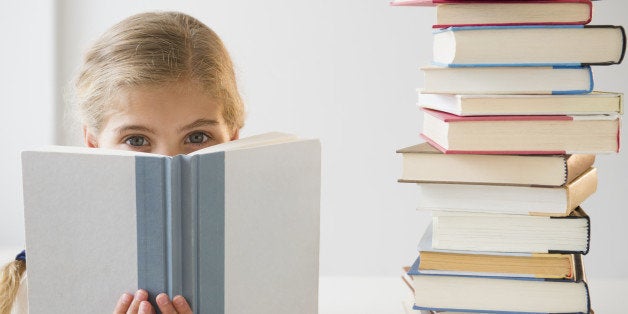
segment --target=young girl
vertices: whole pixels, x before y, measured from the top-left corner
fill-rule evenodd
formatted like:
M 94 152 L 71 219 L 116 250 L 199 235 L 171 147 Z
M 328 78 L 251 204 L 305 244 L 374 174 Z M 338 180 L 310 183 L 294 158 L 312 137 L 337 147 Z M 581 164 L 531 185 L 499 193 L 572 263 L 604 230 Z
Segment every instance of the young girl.
M 115 25 L 101 36 L 87 53 L 74 85 L 74 104 L 83 127 L 84 142 L 88 147 L 133 150 L 168 155 L 186 154 L 202 148 L 236 139 L 244 122 L 244 107 L 238 92 L 232 62 L 220 39 L 211 29 L 191 16 L 175 12 L 145 13 L 132 16 Z M 27 312 L 25 289 L 26 263 L 22 254 L 3 268 L 0 284 L 0 314 Z M 139 290 L 134 295 L 123 293 L 113 313 L 154 313 L 154 309 L 147 300 L 148 296 L 145 290 Z M 171 299 L 163 292 L 155 299 L 162 313 L 192 313 L 185 299 L 179 295 Z

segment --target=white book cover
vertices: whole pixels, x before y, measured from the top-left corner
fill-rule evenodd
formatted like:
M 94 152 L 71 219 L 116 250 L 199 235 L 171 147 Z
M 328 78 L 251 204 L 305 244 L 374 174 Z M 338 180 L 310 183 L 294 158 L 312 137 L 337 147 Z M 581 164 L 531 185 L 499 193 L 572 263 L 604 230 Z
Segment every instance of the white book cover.
M 218 145 L 190 155 L 167 156 L 81 148 L 51 148 L 24 152 L 22 156 L 28 266 L 29 313 L 88 313 L 96 309 L 111 311 L 121 294 L 142 288 L 148 290 L 153 299 L 160 292 L 184 295 L 196 313 L 317 313 L 320 191 L 320 143 L 316 140 L 300 140 L 284 134 L 270 134 Z

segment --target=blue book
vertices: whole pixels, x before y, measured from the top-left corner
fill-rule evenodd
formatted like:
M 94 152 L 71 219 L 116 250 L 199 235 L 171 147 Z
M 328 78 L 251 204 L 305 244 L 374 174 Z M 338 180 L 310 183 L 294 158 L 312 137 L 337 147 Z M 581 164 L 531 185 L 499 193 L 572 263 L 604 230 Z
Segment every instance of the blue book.
M 83 148 L 54 147 L 22 153 L 26 235 L 26 249 L 28 253 L 28 289 L 30 313 L 90 313 L 93 309 L 112 310 L 121 294 L 146 288 L 154 305 L 155 294 L 183 295 L 196 313 L 317 313 L 320 186 L 320 145 L 318 140 L 302 140 L 286 134 L 273 133 L 213 146 L 190 154 L 171 157 L 144 153 Z
M 559 66 L 539 67 L 525 67 L 509 66 L 507 67 L 426 67 L 421 69 L 424 73 L 425 79 L 422 93 L 445 94 L 496 94 L 500 95 L 507 94 L 585 94 L 593 91 L 594 83 L 592 72 L 590 66 L 580 67 Z
M 607 65 L 621 63 L 626 50 L 626 35 L 622 26 L 593 25 L 541 25 L 529 26 L 480 26 L 452 27 L 434 32 L 433 61 L 435 65 L 453 67 L 519 66 L 564 66 Z
M 530 314 L 553 313 L 590 313 L 591 307 L 588 287 L 584 279 L 583 267 L 580 258 L 576 267 L 578 274 L 574 279 L 552 279 L 521 277 L 495 276 L 480 276 L 465 274 L 427 274 L 419 270 L 420 260 L 420 255 L 407 273 L 411 277 L 414 294 L 414 310 L 422 310 L 440 312 L 491 313 L 523 313 Z

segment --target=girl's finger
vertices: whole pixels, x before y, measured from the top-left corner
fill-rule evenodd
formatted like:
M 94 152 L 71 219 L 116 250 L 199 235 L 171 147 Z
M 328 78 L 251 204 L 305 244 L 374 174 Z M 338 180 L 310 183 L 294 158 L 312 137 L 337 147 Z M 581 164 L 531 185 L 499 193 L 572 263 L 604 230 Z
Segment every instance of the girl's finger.
M 129 308 L 130 305 L 133 300 L 133 295 L 132 295 L 128 293 L 124 293 L 119 299 L 113 312 L 113 314 L 122 314 L 126 313 Z
M 180 295 L 178 295 L 173 298 L 173 303 L 176 310 L 179 314 L 193 314 L 193 313 L 190 307 L 184 297 Z
M 167 294 L 163 293 L 160 293 L 156 298 L 156 302 L 162 314 L 177 314 L 177 311 L 170 300 Z
M 139 309 L 139 306 L 142 301 L 147 301 L 148 299 L 148 293 L 144 290 L 141 289 L 136 292 L 133 300 L 129 308 L 126 313 L 129 314 L 137 314 Z
M 138 314 L 155 314 L 155 311 L 152 306 L 148 301 L 141 301 L 139 308 Z

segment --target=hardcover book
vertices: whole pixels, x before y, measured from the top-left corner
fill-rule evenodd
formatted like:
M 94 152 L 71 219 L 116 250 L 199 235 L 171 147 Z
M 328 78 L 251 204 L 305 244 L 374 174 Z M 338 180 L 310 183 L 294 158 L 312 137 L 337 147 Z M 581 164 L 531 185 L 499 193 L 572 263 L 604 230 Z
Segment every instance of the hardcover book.
M 438 4 L 436 8 L 436 22 L 433 28 L 444 28 L 452 26 L 479 26 L 512 25 L 554 25 L 587 24 L 591 21 L 592 11 L 592 3 L 588 0 L 552 0 L 520 1 L 513 0 L 509 1 L 459 1 L 455 3 L 447 2 Z
M 424 114 L 422 137 L 437 148 L 446 153 L 501 154 L 530 154 L 617 153 L 620 148 L 620 115 L 554 116 L 484 116 L 462 117 L 439 111 L 423 108 Z
M 589 290 L 584 275 L 584 270 L 581 264 L 576 266 L 577 274 L 574 279 L 566 280 L 520 277 L 493 277 L 473 276 L 461 274 L 455 275 L 436 275 L 423 273 L 420 269 L 421 260 L 419 256 L 408 273 L 412 278 L 412 283 L 414 290 L 414 310 L 442 312 L 502 313 L 591 313 Z
M 420 241 L 418 248 L 420 259 L 419 271 L 426 274 L 461 274 L 491 277 L 504 277 L 509 276 L 539 278 L 573 279 L 577 274 L 576 264 L 581 262 L 581 255 L 577 254 L 522 253 L 457 251 L 453 250 L 440 250 L 432 247 L 432 224 L 426 230 Z
M 463 183 L 482 184 L 556 186 L 562 186 L 579 176 L 590 168 L 594 163 L 595 155 L 585 154 L 563 155 L 487 155 L 465 154 L 445 154 L 427 143 L 423 143 L 398 150 L 402 157 L 402 175 L 398 182 L 423 183 Z
M 451 94 L 439 94 L 419 93 L 418 100 L 418 106 L 424 108 L 447 112 L 459 116 L 506 115 L 610 115 L 623 114 L 623 93 L 618 93 L 596 91 L 588 94 L 572 95 L 493 95 Z
M 490 66 L 571 66 L 616 64 L 621 62 L 625 53 L 626 39 L 624 29 L 620 26 L 545 25 L 541 26 L 463 27 L 452 27 L 434 32 L 433 63 L 440 66 L 459 67 Z
M 440 210 L 470 212 L 529 215 L 552 216 L 567 216 L 590 196 L 596 192 L 598 179 L 596 168 L 591 168 L 565 185 L 557 187 L 547 186 L 515 186 L 494 184 L 490 185 L 469 184 L 431 183 L 418 183 L 419 189 L 419 210 Z
M 593 77 L 590 67 L 511 67 L 430 67 L 422 68 L 425 80 L 422 92 L 437 94 L 585 94 L 593 91 Z
M 302 140 L 286 134 L 271 133 L 213 146 L 190 154 L 171 157 L 152 154 L 73 147 L 55 147 L 23 152 L 22 156 L 26 234 L 26 249 L 28 253 L 28 289 L 30 313 L 91 313 L 95 309 L 112 309 L 122 293 L 146 288 L 153 303 L 156 293 L 182 294 L 196 313 L 317 313 L 320 183 L 320 143 L 316 140 Z
M 579 206 L 567 217 L 552 217 L 521 215 L 491 214 L 477 213 L 438 211 L 434 211 L 433 220 L 432 247 L 436 249 L 481 252 L 545 253 L 587 254 L 589 250 L 590 236 L 590 219 Z

